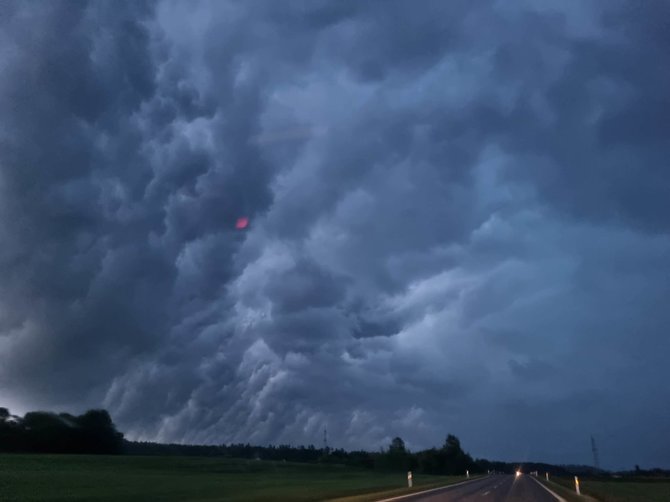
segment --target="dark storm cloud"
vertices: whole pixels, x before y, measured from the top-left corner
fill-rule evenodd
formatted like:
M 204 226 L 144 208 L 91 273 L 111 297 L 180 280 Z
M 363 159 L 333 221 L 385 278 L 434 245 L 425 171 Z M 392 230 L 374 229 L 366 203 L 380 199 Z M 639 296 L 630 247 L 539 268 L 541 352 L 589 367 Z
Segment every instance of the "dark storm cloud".
M 147 52 L 149 35 L 142 23 L 150 11 L 138 6 L 111 11 L 99 38 L 92 36 L 96 14 L 83 3 L 71 3 L 67 8 L 54 4 L 41 9 L 17 8 L 6 21 L 7 60 L 2 82 L 2 222 L 5 235 L 3 242 L 3 295 L 7 309 L 19 314 L 21 336 L 7 336 L 13 350 L 3 354 L 3 375 L 45 397 L 60 387 L 65 395 L 75 395 L 108 376 L 92 371 L 86 379 L 66 362 L 73 357 L 84 365 L 95 364 L 113 338 L 96 333 L 116 318 L 119 322 L 110 335 L 121 338 L 132 337 L 142 346 L 146 333 L 139 325 L 129 334 L 129 319 L 136 307 L 115 295 L 113 285 L 97 287 L 107 272 L 112 280 L 139 293 L 144 285 L 150 289 L 166 279 L 157 256 L 136 255 L 131 244 L 109 249 L 106 234 L 113 224 L 99 209 L 104 166 L 97 163 L 96 141 L 117 129 L 120 121 L 138 109 L 139 104 L 154 92 L 154 69 Z M 148 315 L 137 316 L 140 323 L 151 324 L 151 302 L 141 309 Z M 103 34 L 125 32 L 116 45 L 108 43 Z M 129 271 L 137 281 L 129 284 L 126 275 Z M 128 58 L 118 58 L 119 51 L 129 51 Z M 128 187 L 134 180 L 125 179 L 122 183 Z M 159 277 L 151 277 L 152 271 L 159 272 Z
M 664 90 L 670 82 L 670 73 L 666 65 L 657 64 L 667 40 L 668 5 L 661 2 L 650 2 L 633 11 L 626 7 L 605 12 L 602 16 L 606 30 L 603 37 L 574 40 L 562 47 L 569 55 L 561 75 L 544 90 L 547 112 L 552 118 L 540 128 L 537 120 L 529 120 L 534 96 L 530 92 L 519 100 L 510 118 L 514 119 L 514 134 L 506 134 L 510 147 L 534 155 L 522 167 L 524 177 L 532 178 L 545 200 L 576 218 L 591 218 L 601 222 L 622 221 L 646 231 L 667 232 L 666 204 L 668 183 L 666 161 L 669 151 L 665 136 L 670 118 L 670 103 Z M 509 71 L 515 72 L 532 61 L 522 60 Z M 502 117 L 499 123 L 502 130 L 507 131 L 511 124 Z
M 666 144 L 668 69 L 660 63 L 667 40 L 667 5 L 651 1 L 633 12 L 622 4 L 466 2 L 297 2 L 265 2 L 4 4 L 1 15 L 0 140 L 0 396 L 13 407 L 82 407 L 104 403 L 131 438 L 196 442 L 318 442 L 325 426 L 336 446 L 376 448 L 400 434 L 413 449 L 439 444 L 447 432 L 457 433 L 472 454 L 505 459 L 583 462 L 589 433 L 598 436 L 610 466 L 669 464 L 654 438 L 667 436 L 665 370 L 668 283 L 667 195 Z M 239 216 L 251 217 L 247 231 L 234 230 Z M 619 410 L 623 399 L 637 411 Z
M 4 246 L 3 265 L 7 272 L 3 287 L 7 310 L 14 314 L 22 336 L 7 335 L 12 350 L 4 354 L 3 375 L 46 401 L 59 394 L 58 400 L 86 401 L 85 393 L 110 378 L 134 359 L 161 347 L 172 324 L 173 299 L 183 300 L 184 291 L 174 291 L 174 285 L 188 283 L 188 274 L 199 274 L 198 266 L 206 267 L 209 280 L 224 282 L 230 276 L 230 255 L 238 243 L 231 224 L 240 213 L 252 214 L 263 199 L 263 189 L 250 186 L 249 175 L 262 176 L 262 162 L 245 146 L 218 144 L 231 126 L 213 117 L 218 109 L 231 117 L 239 113 L 242 126 L 256 99 L 253 84 L 234 104 L 224 100 L 207 102 L 183 77 L 178 80 L 160 31 L 155 25 L 153 6 L 139 4 L 116 6 L 111 3 L 55 3 L 40 9 L 25 6 L 14 10 L 7 22 L 8 59 L 2 85 L 3 113 L 2 161 Z M 199 120 L 209 121 L 205 129 L 219 134 L 211 145 L 185 129 Z M 222 162 L 252 165 L 236 174 Z M 218 288 L 197 288 L 204 297 Z M 188 258 L 199 261 L 195 267 L 188 268 Z

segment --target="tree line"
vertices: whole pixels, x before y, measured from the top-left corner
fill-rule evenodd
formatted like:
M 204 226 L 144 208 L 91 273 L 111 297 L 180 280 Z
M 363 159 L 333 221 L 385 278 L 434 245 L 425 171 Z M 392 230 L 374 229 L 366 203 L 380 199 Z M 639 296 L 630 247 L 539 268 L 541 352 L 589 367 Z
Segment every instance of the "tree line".
M 468 469 L 471 473 L 486 471 L 473 460 L 471 456 L 463 451 L 458 438 L 449 434 L 443 446 L 413 453 L 407 449 L 403 440 L 398 437 L 394 438 L 387 449 L 377 452 L 361 451 L 347 451 L 343 449 L 317 448 L 312 445 L 306 446 L 295 446 L 287 445 L 253 446 L 249 444 L 213 445 L 188 445 L 125 441 L 125 452 L 132 455 L 182 455 L 205 456 L 222 456 L 234 458 L 295 462 L 340 464 L 371 469 L 398 471 L 412 470 L 432 474 L 464 474 Z
M 411 452 L 400 437 L 394 438 L 387 447 L 376 452 L 364 451 L 347 451 L 343 449 L 317 448 L 313 445 L 305 446 L 280 445 L 258 446 L 248 444 L 208 445 L 167 444 L 124 440 L 123 434 L 117 430 L 108 412 L 102 409 L 90 410 L 80 415 L 39 411 L 30 412 L 21 417 L 11 414 L 7 408 L 0 408 L 0 452 L 110 454 L 175 456 L 217 456 L 245 459 L 346 465 L 363 468 L 392 471 L 412 471 L 429 474 L 441 474 L 462 475 L 468 470 L 471 474 L 491 472 L 511 473 L 516 470 L 546 472 L 555 475 L 584 475 L 595 476 L 607 473 L 588 466 L 559 466 L 534 462 L 514 463 L 475 459 L 464 451 L 456 435 L 448 434 L 440 447 Z M 668 473 L 659 469 L 643 471 L 638 468 L 635 472 L 619 473 L 625 476 L 644 473 L 649 476 Z
M 401 437 L 394 438 L 388 448 L 375 452 L 336 449 L 286 445 L 254 446 L 247 444 L 215 445 L 190 445 L 127 441 L 116 428 L 108 412 L 102 409 L 90 410 L 81 415 L 40 411 L 30 412 L 21 417 L 12 414 L 5 408 L 0 408 L 0 452 L 128 454 L 133 455 L 173 455 L 222 456 L 236 458 L 313 463 L 342 464 L 372 469 L 403 471 L 412 470 L 433 474 L 462 474 L 467 470 L 479 473 L 483 468 L 462 450 L 459 439 L 449 434 L 442 447 L 410 453 Z
M 78 416 L 65 413 L 56 413 L 41 411 L 28 412 L 22 417 L 11 415 L 7 408 L 0 408 L 0 452 L 41 453 L 59 453 L 118 454 L 123 452 L 124 443 L 123 434 L 117 431 L 108 412 L 104 410 L 90 410 Z

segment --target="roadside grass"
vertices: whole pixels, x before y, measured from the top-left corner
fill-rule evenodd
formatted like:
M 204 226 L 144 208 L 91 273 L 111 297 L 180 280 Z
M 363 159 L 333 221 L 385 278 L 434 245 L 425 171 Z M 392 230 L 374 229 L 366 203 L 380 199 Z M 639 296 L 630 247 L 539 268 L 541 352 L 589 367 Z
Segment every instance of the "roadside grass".
M 356 496 L 346 502 L 361 502 L 404 493 L 406 480 L 404 473 L 381 472 L 336 465 L 306 464 L 205 457 L 168 457 L 0 454 L 0 500 L 5 501 L 80 501 L 85 500 L 108 501 L 175 501 L 179 500 L 200 501 L 226 500 L 235 502 L 294 501 L 313 501 Z M 414 482 L 417 491 L 463 480 L 463 477 L 415 475 Z
M 638 501 L 653 502 L 666 502 L 670 501 L 670 479 L 654 480 L 621 480 L 614 479 L 610 480 L 585 480 L 581 483 L 583 487 L 583 491 L 595 497 L 599 500 L 605 502 L 634 502 Z
M 581 491 L 582 495 L 577 495 L 577 494 L 574 488 L 574 480 L 566 478 L 552 477 L 551 476 L 550 481 L 546 481 L 545 478 L 539 476 L 536 479 L 553 491 L 565 499 L 570 502 L 593 502 L 595 499 L 585 494 L 583 488 Z M 568 484 L 572 481 L 572 485 Z
M 670 479 L 644 479 L 640 478 L 634 479 L 600 479 L 580 478 L 580 489 L 582 493 L 596 500 L 604 502 L 670 502 Z M 565 478 L 553 478 L 553 482 L 548 486 L 553 489 L 557 485 L 567 491 L 561 493 L 557 488 L 555 491 L 569 500 L 585 500 L 585 497 L 569 499 L 564 493 L 570 493 L 573 497 L 577 497 L 574 491 L 574 480 Z

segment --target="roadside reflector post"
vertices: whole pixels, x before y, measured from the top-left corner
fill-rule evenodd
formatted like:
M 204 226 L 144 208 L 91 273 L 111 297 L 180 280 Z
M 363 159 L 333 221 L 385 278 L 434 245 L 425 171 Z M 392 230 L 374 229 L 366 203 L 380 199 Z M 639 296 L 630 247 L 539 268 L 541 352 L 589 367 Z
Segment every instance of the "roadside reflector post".
M 408 471 L 407 476 L 408 487 L 410 488 L 413 486 L 412 471 Z
M 575 489 L 577 494 L 579 495 L 581 494 L 580 489 L 579 480 L 577 476 L 574 477 L 575 481 Z
M 549 476 L 548 472 L 545 473 L 546 481 L 549 481 Z
M 466 470 L 466 476 L 469 480 L 470 475 L 469 474 L 469 470 Z

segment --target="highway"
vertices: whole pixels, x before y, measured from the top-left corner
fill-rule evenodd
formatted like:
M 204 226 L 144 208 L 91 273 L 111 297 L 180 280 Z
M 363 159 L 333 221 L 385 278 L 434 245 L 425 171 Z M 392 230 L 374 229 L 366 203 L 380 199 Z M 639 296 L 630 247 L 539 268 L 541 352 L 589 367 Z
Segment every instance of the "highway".
M 454 486 L 450 486 L 422 493 L 388 499 L 386 501 L 409 502 L 448 502 L 457 501 L 470 502 L 474 501 L 481 502 L 555 502 L 564 500 L 555 497 L 546 490 L 534 479 L 529 475 L 522 474 L 518 477 L 513 475 L 493 475 Z

